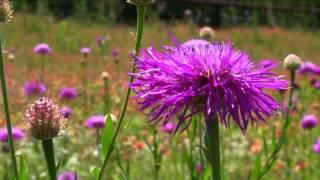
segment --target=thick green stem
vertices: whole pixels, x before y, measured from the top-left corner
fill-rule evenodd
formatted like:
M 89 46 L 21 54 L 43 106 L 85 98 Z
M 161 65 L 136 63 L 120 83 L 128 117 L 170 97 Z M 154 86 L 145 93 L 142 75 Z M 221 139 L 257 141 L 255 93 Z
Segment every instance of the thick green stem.
M 125 116 L 127 107 L 131 92 L 131 89 L 129 88 L 128 87 L 127 92 L 125 98 L 125 99 L 122 110 L 120 114 L 119 122 L 116 128 L 116 130 L 111 142 L 110 147 L 104 160 L 98 177 L 98 180 L 100 180 L 102 179 L 104 170 L 110 158 L 112 151 L 113 151 L 115 142 L 118 135 L 123 121 Z M 146 11 L 146 6 L 137 6 L 137 33 L 135 50 L 135 54 L 138 55 L 140 50 L 144 24 Z M 134 62 L 132 65 L 131 73 L 135 73 L 136 69 L 136 66 Z M 134 78 L 131 76 L 129 80 L 129 84 L 133 82 Z
M 258 179 L 261 179 L 264 175 L 268 173 L 268 172 L 272 167 L 273 163 L 274 164 L 278 157 L 278 154 L 282 147 L 285 143 L 287 139 L 288 132 L 287 132 L 291 123 L 290 114 L 292 107 L 292 101 L 294 89 L 295 77 L 295 71 L 291 69 L 290 74 L 291 79 L 289 97 L 287 111 L 285 117 L 285 122 L 282 128 L 282 134 L 278 142 L 277 143 L 275 148 L 272 153 L 268 158 L 262 170 L 259 175 Z
M 211 165 L 212 171 L 212 176 L 214 180 L 221 180 L 220 161 L 220 151 L 219 132 L 219 124 L 218 117 L 215 115 L 212 116 L 214 117 L 206 117 L 210 119 L 207 120 L 207 135 L 208 153 L 208 157 Z
M 3 102 L 6 120 L 7 129 L 8 133 L 8 139 L 10 150 L 14 175 L 17 179 L 19 177 L 18 175 L 17 160 L 16 162 L 15 150 L 13 140 L 12 130 L 10 116 L 9 106 L 7 92 L 5 76 L 4 67 L 3 57 L 1 39 L 0 42 L 0 73 L 1 83 Z
M 49 140 L 43 140 L 42 142 L 42 146 L 44 153 L 47 165 L 49 175 L 51 180 L 57 180 L 56 166 L 55 162 L 55 158 L 54 149 L 53 140 L 51 139 Z

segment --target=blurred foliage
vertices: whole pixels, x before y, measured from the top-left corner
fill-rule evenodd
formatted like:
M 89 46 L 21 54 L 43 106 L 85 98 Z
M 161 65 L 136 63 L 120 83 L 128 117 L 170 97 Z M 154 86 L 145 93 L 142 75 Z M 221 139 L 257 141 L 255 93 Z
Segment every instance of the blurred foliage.
M 317 0 L 235 0 L 233 2 L 254 4 L 253 3 L 269 7 L 276 6 L 288 6 L 294 9 L 301 8 L 301 7 L 310 8 L 310 12 L 286 11 L 288 12 L 272 10 L 268 8 L 264 10 L 259 10 L 251 8 L 242 8 L 227 6 L 212 5 L 188 3 L 189 2 L 184 3 L 166 0 L 158 0 L 156 4 L 152 6 L 152 17 L 160 18 L 168 22 L 172 22 L 174 20 L 179 20 L 192 21 L 202 25 L 207 24 L 217 26 L 252 25 L 284 26 L 289 27 L 293 26 L 312 27 L 320 27 L 320 13 L 312 10 L 313 9 L 320 8 L 320 2 Z M 81 19 L 87 19 L 101 21 L 108 19 L 114 22 L 125 22 L 127 23 L 135 20 L 135 10 L 133 6 L 125 3 L 125 0 L 39 0 L 15 0 L 14 2 L 17 10 L 21 11 L 25 11 L 42 15 L 47 14 L 62 18 L 71 16 Z

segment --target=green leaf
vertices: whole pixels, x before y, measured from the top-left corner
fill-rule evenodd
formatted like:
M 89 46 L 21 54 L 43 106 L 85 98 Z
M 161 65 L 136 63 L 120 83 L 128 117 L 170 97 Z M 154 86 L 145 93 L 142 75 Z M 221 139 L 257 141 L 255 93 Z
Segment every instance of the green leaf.
M 102 158 L 104 158 L 111 147 L 109 146 L 111 146 L 111 142 L 113 138 L 113 133 L 114 135 L 113 129 L 112 118 L 110 114 L 109 114 L 107 115 L 106 116 L 106 125 L 103 132 L 102 139 Z
M 275 149 L 276 145 L 276 130 L 274 126 L 272 129 L 272 148 Z
M 261 155 L 258 155 L 256 159 L 255 165 L 252 175 L 252 179 L 257 180 L 259 177 L 261 170 Z
M 19 156 L 19 180 L 27 180 L 26 171 L 26 167 L 24 157 L 23 155 L 19 155 L 18 158 Z
M 92 167 L 90 171 L 92 176 L 93 176 L 95 180 L 97 180 L 99 176 L 100 170 L 101 172 L 101 168 L 99 167 L 95 167 L 97 166 L 93 167 Z
M 132 115 L 127 125 L 121 135 L 121 139 L 125 134 L 127 130 L 128 130 L 131 125 L 132 119 Z

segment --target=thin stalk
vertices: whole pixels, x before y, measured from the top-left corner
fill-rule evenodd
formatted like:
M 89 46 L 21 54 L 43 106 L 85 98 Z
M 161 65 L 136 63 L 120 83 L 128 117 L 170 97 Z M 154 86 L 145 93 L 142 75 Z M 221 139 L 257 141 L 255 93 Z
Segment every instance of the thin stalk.
M 266 174 L 267 174 L 270 169 L 277 159 L 278 158 L 278 154 L 282 147 L 285 143 L 287 139 L 287 132 L 291 123 L 290 113 L 292 108 L 292 99 L 294 90 L 295 76 L 295 72 L 296 71 L 292 70 L 290 72 L 290 79 L 291 79 L 289 96 L 288 105 L 288 107 L 285 118 L 285 122 L 282 128 L 282 134 L 274 150 L 267 160 L 262 170 L 259 175 L 258 179 L 260 179 Z
M 207 136 L 208 148 L 208 152 L 209 160 L 211 165 L 212 171 L 212 176 L 214 180 L 221 180 L 220 161 L 220 151 L 219 132 L 219 123 L 218 119 L 216 115 L 212 115 L 214 116 L 209 118 L 207 122 Z
M 57 176 L 55 160 L 54 147 L 52 138 L 48 140 L 43 140 L 42 142 L 42 146 L 44 153 L 47 165 L 49 175 L 51 180 L 57 180 Z
M 153 134 L 153 148 L 151 149 L 153 154 L 154 160 L 155 176 L 155 180 L 158 180 L 159 178 L 159 174 L 161 166 L 161 153 L 160 155 L 158 151 L 159 147 L 158 140 L 158 135 L 157 137 L 158 133 L 157 131 L 154 127 Z
M 120 115 L 119 122 L 116 128 L 116 130 L 111 142 L 110 147 L 108 150 L 107 154 L 103 162 L 101 169 L 99 173 L 98 180 L 100 180 L 102 179 L 104 170 L 108 162 L 113 151 L 115 142 L 118 135 L 123 121 L 125 116 L 127 107 L 131 92 L 131 88 L 128 88 L 127 91 L 125 98 L 125 99 L 122 110 Z M 135 54 L 138 55 L 140 50 L 144 24 L 146 11 L 146 6 L 137 6 L 137 34 L 135 50 Z M 135 73 L 136 69 L 136 66 L 134 62 L 132 65 L 131 73 Z M 132 83 L 134 79 L 132 76 L 131 76 L 129 80 L 129 83 Z
M 46 58 L 45 55 L 41 54 L 41 74 L 39 74 L 40 81 L 43 83 L 44 83 L 45 71 Z
M 18 171 L 16 158 L 15 154 L 15 150 L 13 140 L 12 130 L 10 116 L 9 106 L 7 92 L 5 76 L 4 67 L 3 57 L 2 48 L 2 43 L 0 39 L 0 73 L 1 83 L 3 102 L 6 120 L 6 124 L 8 133 L 8 139 L 10 150 L 11 157 L 14 175 L 17 179 L 19 176 Z

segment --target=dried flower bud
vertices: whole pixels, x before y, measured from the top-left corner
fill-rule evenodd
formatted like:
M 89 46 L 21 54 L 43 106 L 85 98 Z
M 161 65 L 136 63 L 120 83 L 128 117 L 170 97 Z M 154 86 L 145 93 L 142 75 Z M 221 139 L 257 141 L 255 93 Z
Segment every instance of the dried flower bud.
M 302 63 L 302 61 L 300 57 L 294 54 L 291 54 L 287 56 L 284 60 L 284 68 L 291 70 L 295 70 L 299 69 Z
M 11 2 L 8 0 L 0 0 L 0 23 L 4 23 L 11 20 L 13 16 L 13 12 Z
M 156 1 L 154 0 L 127 0 L 127 4 L 128 3 L 138 6 L 148 5 L 153 3 Z
M 60 131 L 65 125 L 65 121 L 58 105 L 52 100 L 45 97 L 41 97 L 41 98 L 37 100 L 32 104 L 29 107 L 26 111 L 26 119 L 28 123 L 32 137 L 38 140 L 48 140 L 58 136 Z
M 109 80 L 110 76 L 108 72 L 107 71 L 103 71 L 101 75 L 101 78 L 105 81 Z
M 201 28 L 199 33 L 200 37 L 201 38 L 206 40 L 211 41 L 214 39 L 215 32 L 214 31 L 211 27 L 206 26 L 202 28 Z

